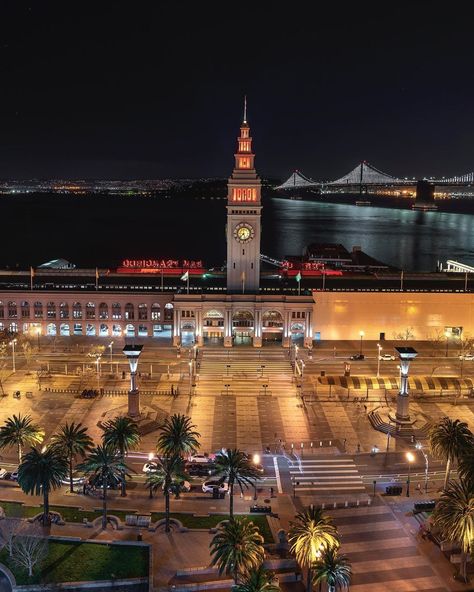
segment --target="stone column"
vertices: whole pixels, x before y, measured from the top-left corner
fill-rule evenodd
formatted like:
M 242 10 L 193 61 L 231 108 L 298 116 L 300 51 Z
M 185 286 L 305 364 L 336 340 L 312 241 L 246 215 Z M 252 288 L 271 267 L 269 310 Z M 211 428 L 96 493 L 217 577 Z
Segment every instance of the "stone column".
M 262 347 L 262 317 L 261 310 L 254 310 L 254 326 L 253 347 Z
M 312 327 L 312 313 L 309 311 L 307 311 L 305 317 L 305 333 L 304 346 L 307 347 L 311 348 L 313 344 L 312 335 L 313 334 Z
M 232 347 L 232 310 L 224 310 L 224 347 Z

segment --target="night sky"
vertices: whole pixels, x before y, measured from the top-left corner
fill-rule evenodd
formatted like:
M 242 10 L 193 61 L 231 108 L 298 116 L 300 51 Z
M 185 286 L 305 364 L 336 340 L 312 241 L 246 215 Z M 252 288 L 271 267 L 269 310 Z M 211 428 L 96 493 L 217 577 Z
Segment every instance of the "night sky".
M 432 2 L 353 3 L 349 10 L 345 3 L 289 2 L 283 12 L 272 2 L 40 2 L 9 1 L 0 4 L 0 178 L 143 178 L 227 176 L 231 171 L 244 94 L 248 95 L 249 115 L 260 174 L 285 178 L 296 168 L 316 179 L 338 178 L 364 158 L 383 171 L 399 176 L 450 175 L 474 171 L 474 45 L 471 22 L 459 3 L 442 3 L 438 9 Z

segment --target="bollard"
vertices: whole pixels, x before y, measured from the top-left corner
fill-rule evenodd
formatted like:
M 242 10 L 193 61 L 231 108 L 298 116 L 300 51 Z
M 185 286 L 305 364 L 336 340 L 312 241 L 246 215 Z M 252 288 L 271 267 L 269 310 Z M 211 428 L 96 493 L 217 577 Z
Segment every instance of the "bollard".
M 372 505 L 371 504 L 371 498 L 369 498 L 368 501 L 368 506 Z
M 322 441 L 320 441 L 320 447 L 322 447 Z
M 325 502 L 322 502 L 321 507 L 323 511 L 325 508 Z
M 360 500 L 357 500 L 356 505 L 356 507 L 359 507 L 360 503 Z
M 336 509 L 337 507 L 337 502 L 334 502 L 333 504 L 333 508 Z
M 332 446 L 332 442 L 330 439 L 329 444 L 329 446 Z
M 345 504 L 345 508 L 349 507 L 348 506 L 348 502 L 346 499 L 344 506 Z

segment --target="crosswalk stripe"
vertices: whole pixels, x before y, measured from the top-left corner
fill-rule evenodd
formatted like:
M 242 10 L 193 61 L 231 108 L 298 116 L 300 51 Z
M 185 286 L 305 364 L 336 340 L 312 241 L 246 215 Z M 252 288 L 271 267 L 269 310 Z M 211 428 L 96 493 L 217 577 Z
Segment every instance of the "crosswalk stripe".
M 312 486 L 310 487 L 296 487 L 295 490 L 298 491 L 302 491 L 306 492 L 311 491 L 349 491 L 347 490 L 355 491 L 353 490 L 361 491 L 365 491 L 365 487 L 359 486 L 355 485 L 345 486 L 319 487 Z

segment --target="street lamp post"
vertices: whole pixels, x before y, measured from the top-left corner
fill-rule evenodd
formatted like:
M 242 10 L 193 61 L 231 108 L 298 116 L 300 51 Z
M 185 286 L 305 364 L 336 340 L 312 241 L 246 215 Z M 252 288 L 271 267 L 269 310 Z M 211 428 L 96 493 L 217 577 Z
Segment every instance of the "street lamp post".
M 397 397 L 397 403 L 396 418 L 402 422 L 409 420 L 409 402 L 408 379 L 408 374 L 410 362 L 415 359 L 418 354 L 414 348 L 410 347 L 396 347 L 395 349 L 399 355 L 400 365 L 400 390 Z
M 253 456 L 253 462 L 254 466 L 256 466 L 260 464 L 260 455 L 256 453 Z M 255 482 L 254 485 L 254 500 L 255 502 L 258 498 L 257 493 L 257 486 Z
M 421 452 L 423 454 L 425 462 L 425 482 L 424 487 L 425 493 L 427 493 L 428 485 L 429 462 L 428 454 L 424 451 L 421 442 L 417 442 L 415 446 L 415 448 Z
M 193 372 L 193 363 L 192 359 L 189 363 L 189 393 L 191 396 L 192 392 L 192 388 Z
M 361 330 L 359 333 L 360 337 L 360 350 L 359 354 L 361 357 L 362 353 L 362 341 L 365 334 L 364 331 Z
M 406 453 L 406 457 L 408 464 L 407 489 L 406 494 L 407 497 L 411 496 L 410 495 L 410 484 L 411 464 L 414 462 L 415 458 L 413 454 L 414 453 L 408 452 Z
M 382 347 L 380 344 L 377 344 L 378 351 L 377 360 L 377 378 L 379 378 L 380 370 L 380 362 L 381 352 L 383 348 Z
M 99 354 L 96 359 L 96 363 L 97 381 L 97 385 L 99 392 L 100 390 L 100 363 L 101 357 Z
M 40 341 L 41 327 L 37 327 L 36 331 L 37 339 L 37 343 L 38 351 L 42 350 L 41 349 L 40 345 Z
M 126 345 L 122 350 L 129 363 L 130 369 L 130 389 L 128 395 L 128 414 L 132 417 L 140 415 L 140 406 L 139 391 L 136 382 L 136 377 L 138 364 L 138 360 L 143 348 L 143 345 Z
M 16 338 L 12 340 L 11 340 L 9 344 L 12 348 L 12 372 L 14 373 L 16 372 L 15 353 L 15 344 L 17 343 L 17 339 Z
M 448 357 L 449 343 L 449 332 L 447 331 L 445 331 L 446 343 L 445 357 Z
M 110 372 L 113 373 L 113 341 L 111 341 L 108 346 L 110 351 Z
M 302 397 L 304 393 L 304 387 L 303 389 L 304 383 L 304 374 L 305 364 L 303 360 L 301 360 L 301 393 Z

